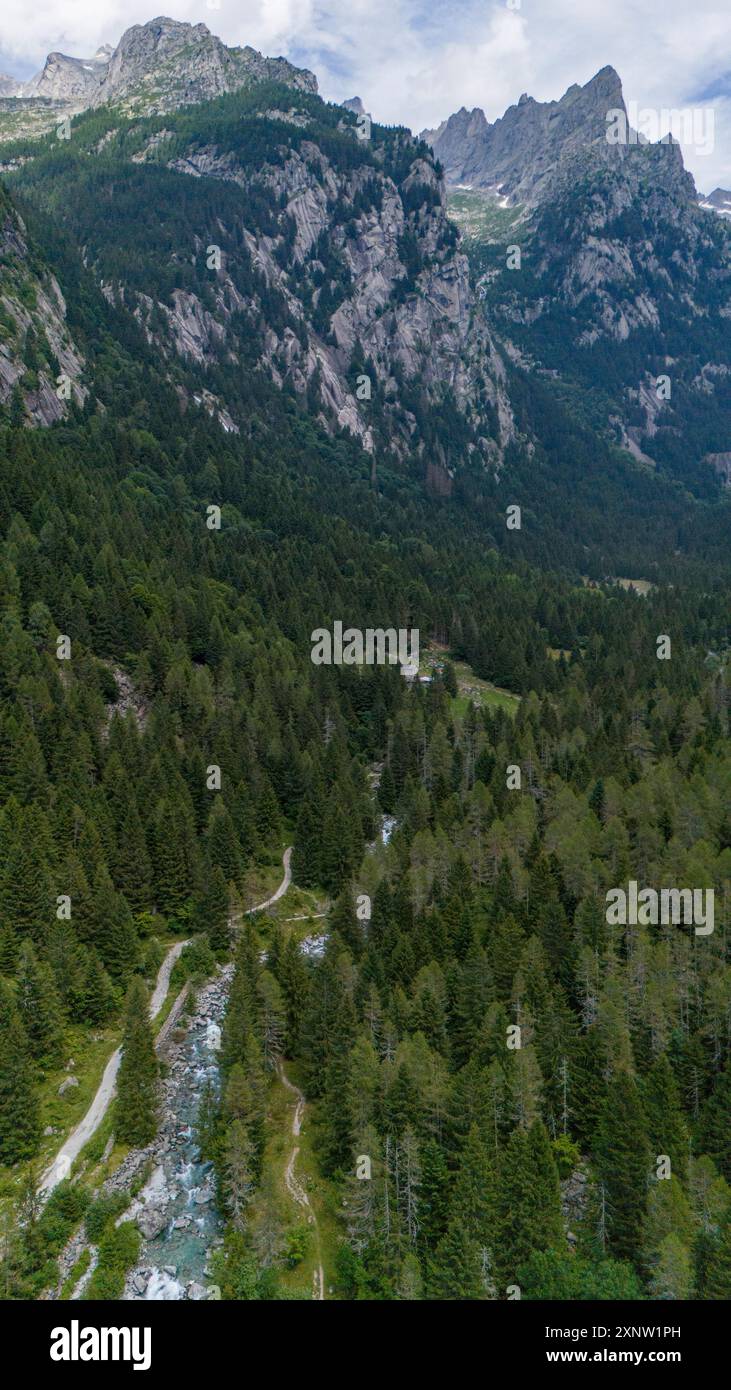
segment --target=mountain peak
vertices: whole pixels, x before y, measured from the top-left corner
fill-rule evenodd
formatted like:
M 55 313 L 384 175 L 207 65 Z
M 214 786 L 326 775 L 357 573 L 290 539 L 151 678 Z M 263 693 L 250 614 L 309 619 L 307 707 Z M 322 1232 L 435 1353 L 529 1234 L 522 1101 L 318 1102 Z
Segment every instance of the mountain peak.
M 295 67 L 282 57 L 268 59 L 251 47 L 229 48 L 202 22 L 193 24 L 161 15 L 145 23 L 132 25 L 123 34 L 116 47 L 102 45 L 91 58 L 78 58 L 55 51 L 49 54 L 42 70 L 25 83 L 0 74 L 0 97 L 53 100 L 57 107 L 48 120 L 56 118 L 59 103 L 63 103 L 70 114 L 101 105 L 118 105 L 135 114 L 165 113 L 179 106 L 205 101 L 260 81 L 274 81 L 306 92 L 317 93 L 317 83 L 313 73 Z
M 492 125 L 478 107 L 470 114 L 463 107 L 436 130 L 423 132 L 423 138 L 430 143 L 444 167 L 448 182 L 493 189 L 498 188 L 514 202 L 530 204 L 537 202 L 560 162 L 582 148 L 596 147 L 603 152 L 611 150 L 606 140 L 608 111 L 625 109 L 620 78 L 613 67 L 605 66 L 584 85 L 572 84 L 559 100 L 539 102 L 525 93 Z

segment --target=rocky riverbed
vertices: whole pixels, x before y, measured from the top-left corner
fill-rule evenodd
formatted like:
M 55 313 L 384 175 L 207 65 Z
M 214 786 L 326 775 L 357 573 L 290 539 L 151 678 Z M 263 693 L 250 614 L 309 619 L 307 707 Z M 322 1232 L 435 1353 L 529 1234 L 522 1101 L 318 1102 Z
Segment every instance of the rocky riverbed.
M 218 1086 L 218 1060 L 221 1026 L 233 968 L 228 965 L 214 981 L 199 990 L 194 1012 L 183 1038 L 170 1046 L 160 1129 L 155 1142 L 139 1154 L 154 1163 L 153 1172 L 122 1219 L 134 1219 L 144 1238 L 139 1263 L 128 1273 L 124 1299 L 178 1300 L 216 1297 L 206 1273 L 211 1250 L 220 1243 L 222 1224 L 216 1205 L 212 1165 L 202 1162 L 196 1141 L 196 1125 L 201 1099 L 207 1085 Z M 121 1171 L 136 1157 L 131 1154 L 111 1182 L 123 1187 L 130 1176 Z

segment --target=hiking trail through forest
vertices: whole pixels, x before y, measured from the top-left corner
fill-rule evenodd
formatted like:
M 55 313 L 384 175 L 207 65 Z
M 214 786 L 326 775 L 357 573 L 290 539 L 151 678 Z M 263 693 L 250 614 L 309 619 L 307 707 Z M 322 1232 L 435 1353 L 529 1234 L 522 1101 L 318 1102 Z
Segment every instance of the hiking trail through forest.
M 317 1262 L 313 1277 L 313 1300 L 324 1300 L 324 1274 L 321 1261 L 319 1227 L 307 1193 L 295 1174 L 294 1169 L 300 1146 L 296 1143 L 290 1154 L 285 1171 L 285 1184 L 290 1195 L 296 1203 L 304 1208 L 307 1216 L 308 1223 L 314 1227 L 317 1252 Z M 281 1080 L 286 1089 L 296 1097 L 292 1119 L 292 1135 L 295 1139 L 300 1135 L 306 1102 L 303 1092 L 290 1081 L 286 1074 L 282 1060 L 279 1059 L 278 1069 Z
M 57 1185 L 69 1175 L 72 1164 L 96 1131 L 104 1117 L 115 1094 L 117 1075 L 121 1060 L 121 1047 L 117 1047 L 107 1062 L 99 1086 L 89 1107 L 79 1124 L 74 1128 L 40 1179 L 39 1192 L 44 1203 Z M 150 1019 L 154 1019 L 160 1011 L 167 996 L 172 970 L 188 941 L 173 943 L 168 951 L 160 967 L 150 1002 Z M 262 903 L 233 915 L 228 921 L 232 927 L 244 916 L 262 911 L 276 902 L 286 893 L 291 883 L 291 864 L 292 846 L 284 851 L 282 859 L 284 877 L 275 892 Z

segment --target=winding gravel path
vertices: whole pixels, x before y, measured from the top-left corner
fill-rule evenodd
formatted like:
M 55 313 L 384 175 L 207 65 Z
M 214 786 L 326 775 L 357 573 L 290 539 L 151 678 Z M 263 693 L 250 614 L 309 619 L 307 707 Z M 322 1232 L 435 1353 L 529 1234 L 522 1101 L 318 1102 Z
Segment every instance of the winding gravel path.
M 121 1060 L 121 1048 L 117 1048 L 107 1062 L 97 1091 L 85 1115 L 63 1144 L 61 1149 L 40 1179 L 39 1190 L 42 1202 L 46 1201 L 58 1183 L 68 1177 L 72 1164 L 99 1126 L 114 1096 L 117 1076 Z M 150 1016 L 153 1020 L 160 1011 L 167 995 L 172 970 L 187 941 L 174 943 L 167 953 L 161 965 L 150 1001 Z M 249 915 L 265 909 L 280 899 L 291 885 L 291 846 L 283 854 L 284 878 L 273 895 L 264 902 L 231 919 L 232 926 L 243 915 Z
M 313 1272 L 313 1300 L 324 1300 L 324 1273 L 320 1257 L 320 1243 L 318 1223 L 307 1193 L 295 1174 L 294 1169 L 300 1146 L 296 1143 L 290 1154 L 285 1171 L 285 1184 L 290 1195 L 297 1204 L 305 1208 L 308 1222 L 314 1226 L 318 1252 L 317 1264 Z M 292 1121 L 292 1137 L 297 1138 L 300 1134 L 305 1105 L 305 1096 L 287 1077 L 281 1058 L 278 1064 L 280 1078 L 286 1089 L 296 1097 Z

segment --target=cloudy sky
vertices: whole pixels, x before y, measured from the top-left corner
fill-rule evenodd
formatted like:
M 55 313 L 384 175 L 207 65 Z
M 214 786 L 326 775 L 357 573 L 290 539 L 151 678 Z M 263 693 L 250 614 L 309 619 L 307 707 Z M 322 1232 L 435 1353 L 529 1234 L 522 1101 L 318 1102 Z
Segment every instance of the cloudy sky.
M 295 0 L 167 0 L 74 0 L 3 0 L 0 21 L 0 70 L 27 78 L 53 49 L 85 57 L 105 42 L 115 44 L 127 26 L 153 18 L 157 8 L 177 19 L 205 23 L 229 44 L 250 44 L 270 55 L 282 54 L 316 72 L 323 96 L 337 101 L 358 93 L 374 116 L 385 122 L 401 122 L 416 130 L 434 125 L 462 105 L 480 105 L 492 120 L 525 91 L 540 100 L 558 98 L 572 82 L 584 83 L 602 66 L 612 63 L 622 78 L 626 100 L 652 109 L 714 108 L 715 140 L 712 153 L 700 154 L 705 138 L 686 150 L 686 160 L 703 191 L 720 184 L 731 188 L 731 8 L 727 0 L 511 0 Z

